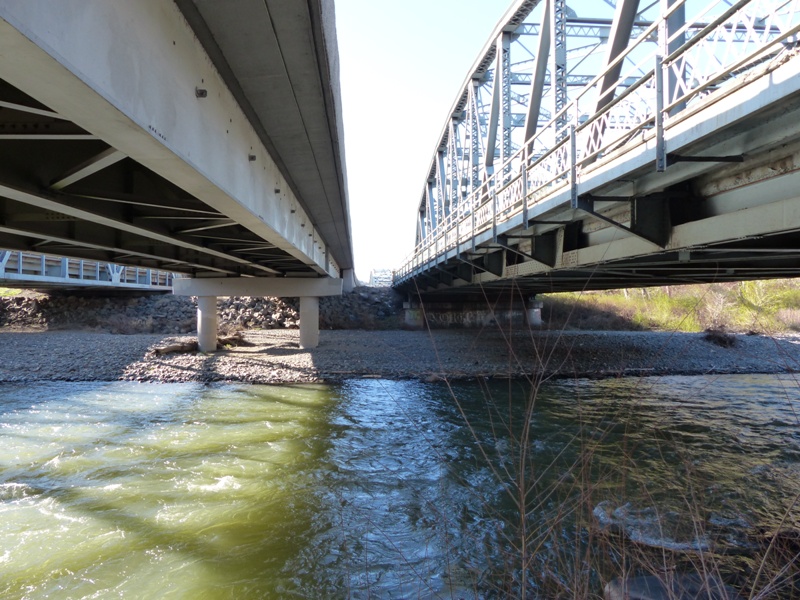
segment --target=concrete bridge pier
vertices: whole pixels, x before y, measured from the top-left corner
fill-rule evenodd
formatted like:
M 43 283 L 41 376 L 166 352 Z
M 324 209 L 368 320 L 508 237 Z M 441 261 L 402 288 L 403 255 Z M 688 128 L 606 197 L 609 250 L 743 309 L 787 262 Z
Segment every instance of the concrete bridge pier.
M 528 325 L 535 327 L 543 326 L 542 312 L 543 302 L 537 299 L 535 295 L 533 295 L 526 301 L 526 316 Z
M 414 329 L 422 329 L 425 324 L 425 318 L 423 309 L 418 301 L 409 300 L 403 303 L 404 313 L 404 324 L 408 327 Z
M 417 297 L 410 297 L 404 304 L 404 323 L 408 328 L 419 329 L 428 326 L 439 328 L 466 328 L 499 326 L 538 327 L 543 324 L 541 313 L 543 303 L 533 295 L 523 301 L 519 298 L 498 300 L 490 303 L 475 300 L 468 302 L 424 302 Z
M 282 278 L 189 278 L 174 280 L 173 293 L 177 295 L 197 297 L 198 307 L 197 319 L 198 327 L 198 347 L 201 352 L 212 352 L 216 350 L 218 322 L 216 306 L 216 299 L 221 296 L 300 297 L 300 348 L 317 348 L 319 341 L 319 297 L 341 295 L 343 279 L 319 278 L 298 279 Z
M 319 298 L 314 296 L 302 296 L 300 299 L 299 313 L 300 321 L 299 342 L 300 348 L 305 349 L 316 348 L 319 343 Z
M 201 352 L 211 352 L 216 350 L 217 344 L 218 317 L 216 306 L 217 296 L 197 296 L 197 319 L 198 347 Z

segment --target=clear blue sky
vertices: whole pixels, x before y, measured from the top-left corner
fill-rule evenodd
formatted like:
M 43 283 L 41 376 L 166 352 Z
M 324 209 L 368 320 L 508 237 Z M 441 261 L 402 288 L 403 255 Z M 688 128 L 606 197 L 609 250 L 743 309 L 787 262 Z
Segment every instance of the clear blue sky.
M 335 0 L 340 63 L 346 160 L 357 277 L 366 282 L 372 269 L 398 267 L 414 245 L 416 211 L 422 192 L 425 173 L 446 116 L 471 66 L 499 20 L 512 4 L 512 0 L 406 0 L 399 2 L 384 0 Z

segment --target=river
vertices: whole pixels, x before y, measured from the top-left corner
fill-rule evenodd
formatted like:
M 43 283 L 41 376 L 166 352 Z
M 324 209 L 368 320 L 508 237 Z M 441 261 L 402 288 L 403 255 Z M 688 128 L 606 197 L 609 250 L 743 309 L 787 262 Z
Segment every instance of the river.
M 714 572 L 748 594 L 755 589 L 770 597 L 788 597 L 785 578 L 798 570 L 791 537 L 798 531 L 800 480 L 800 385 L 791 376 L 744 375 L 555 381 L 533 388 L 519 381 L 472 381 L 452 384 L 362 379 L 335 385 L 274 386 L 106 383 L 52 383 L 0 386 L 0 598 L 459 598 L 583 596 L 600 593 L 605 582 L 622 572 L 657 572 L 714 567 Z

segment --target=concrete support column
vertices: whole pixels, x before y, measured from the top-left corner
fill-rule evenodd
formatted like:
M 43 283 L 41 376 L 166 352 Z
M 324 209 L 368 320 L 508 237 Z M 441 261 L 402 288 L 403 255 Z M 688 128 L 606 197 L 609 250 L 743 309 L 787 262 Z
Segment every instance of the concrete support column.
M 425 321 L 423 309 L 416 303 L 412 302 L 404 302 L 403 306 L 404 310 L 404 324 L 411 329 L 421 329 L 425 326 Z
M 299 321 L 300 347 L 304 349 L 316 348 L 319 343 L 319 298 L 314 296 L 302 296 L 300 299 Z
M 526 312 L 528 325 L 538 327 L 543 325 L 543 321 L 541 313 L 543 305 L 543 301 L 537 300 L 535 296 L 531 296 L 526 303 Z
M 300 298 L 300 347 L 305 348 L 313 348 L 319 345 L 319 297 L 341 295 L 343 281 L 339 279 L 325 278 L 289 278 L 227 277 L 222 278 L 183 278 L 173 279 L 173 291 L 174 295 L 193 296 L 198 297 L 198 340 L 201 351 L 213 351 L 216 347 L 217 318 L 216 307 L 216 296 L 267 296 Z
M 201 352 L 212 352 L 216 351 L 217 345 L 217 319 L 216 296 L 198 296 L 197 301 L 197 319 L 198 341 L 198 347 Z

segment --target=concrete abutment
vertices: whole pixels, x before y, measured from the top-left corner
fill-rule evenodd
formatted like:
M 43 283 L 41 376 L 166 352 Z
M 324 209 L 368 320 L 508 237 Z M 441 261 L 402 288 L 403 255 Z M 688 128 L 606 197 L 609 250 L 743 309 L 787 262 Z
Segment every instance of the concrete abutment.
M 533 296 L 523 302 L 521 299 L 510 300 L 501 300 L 493 304 L 485 302 L 433 302 L 414 300 L 404 301 L 404 325 L 409 328 L 416 329 L 427 327 L 436 328 L 466 328 L 496 326 L 520 326 L 539 327 L 543 325 L 541 301 Z

